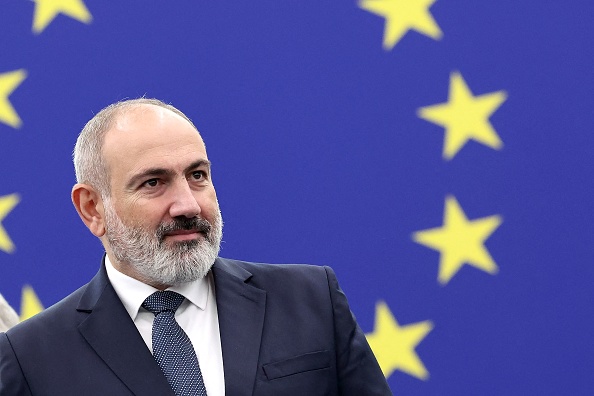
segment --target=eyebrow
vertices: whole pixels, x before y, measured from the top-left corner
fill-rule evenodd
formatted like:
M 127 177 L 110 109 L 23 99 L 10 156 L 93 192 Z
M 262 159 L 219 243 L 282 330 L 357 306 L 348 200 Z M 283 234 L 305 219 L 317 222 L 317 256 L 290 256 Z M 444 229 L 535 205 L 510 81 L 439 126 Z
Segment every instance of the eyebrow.
M 135 175 L 130 179 L 126 185 L 126 189 L 133 189 L 139 181 L 145 179 L 149 179 L 153 177 L 164 176 L 171 176 L 175 173 L 172 170 L 164 168 L 148 168 Z M 210 170 L 211 162 L 207 160 L 196 160 L 183 170 L 185 174 L 193 169 L 199 168 L 205 166 Z

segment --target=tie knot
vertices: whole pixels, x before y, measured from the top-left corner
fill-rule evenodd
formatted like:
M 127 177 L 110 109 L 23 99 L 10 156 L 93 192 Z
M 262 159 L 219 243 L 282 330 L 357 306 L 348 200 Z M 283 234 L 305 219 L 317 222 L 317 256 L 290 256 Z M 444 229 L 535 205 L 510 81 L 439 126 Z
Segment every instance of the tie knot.
M 175 312 L 179 307 L 185 298 L 185 297 L 175 292 L 171 291 L 157 291 L 146 298 L 142 304 L 142 308 L 143 307 L 155 315 L 157 315 L 164 311 L 170 311 Z

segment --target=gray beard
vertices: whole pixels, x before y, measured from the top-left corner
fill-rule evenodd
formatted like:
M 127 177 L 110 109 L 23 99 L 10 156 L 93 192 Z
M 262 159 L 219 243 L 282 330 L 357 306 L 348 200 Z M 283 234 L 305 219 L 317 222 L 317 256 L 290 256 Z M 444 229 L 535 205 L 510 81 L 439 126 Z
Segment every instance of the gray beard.
M 132 266 L 145 283 L 170 286 L 197 280 L 205 277 L 212 266 L 219 252 L 223 225 L 221 214 L 217 207 L 216 216 L 212 224 L 201 218 L 175 220 L 170 224 L 161 224 L 153 234 L 140 227 L 129 226 L 123 223 L 108 200 L 104 200 L 106 231 L 106 236 L 114 257 L 118 262 Z M 200 230 L 206 236 L 198 240 L 179 242 L 169 245 L 164 240 L 164 233 L 177 229 L 194 229 Z

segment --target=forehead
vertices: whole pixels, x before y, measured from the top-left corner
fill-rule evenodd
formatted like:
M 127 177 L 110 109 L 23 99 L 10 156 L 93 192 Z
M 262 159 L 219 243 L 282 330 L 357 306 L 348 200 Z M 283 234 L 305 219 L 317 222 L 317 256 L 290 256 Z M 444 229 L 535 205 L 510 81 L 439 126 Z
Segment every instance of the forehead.
M 157 166 L 171 168 L 187 166 L 187 162 L 193 162 L 197 160 L 207 160 L 206 150 L 202 138 L 196 129 L 182 117 L 167 109 L 154 105 L 144 104 L 127 110 L 118 116 L 110 129 L 106 133 L 102 151 L 112 177 L 120 176 L 137 171 L 141 168 Z

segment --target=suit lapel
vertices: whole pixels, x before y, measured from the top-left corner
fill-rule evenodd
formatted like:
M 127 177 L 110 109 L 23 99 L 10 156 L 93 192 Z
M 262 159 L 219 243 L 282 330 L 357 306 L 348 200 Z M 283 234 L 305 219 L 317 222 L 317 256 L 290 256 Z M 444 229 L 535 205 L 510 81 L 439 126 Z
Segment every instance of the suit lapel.
M 89 284 L 79 303 L 78 311 L 88 313 L 88 317 L 79 325 L 79 331 L 95 351 L 121 381 L 136 395 L 174 395 L 163 374 L 143 340 L 108 279 L 104 266 L 103 264 L 101 269 Z
M 221 343 L 222 348 L 226 395 L 248 396 L 252 394 L 257 373 L 259 353 L 265 312 L 266 292 L 247 283 L 251 276 L 249 272 L 238 266 L 230 263 L 226 260 L 218 258 L 213 267 Z

